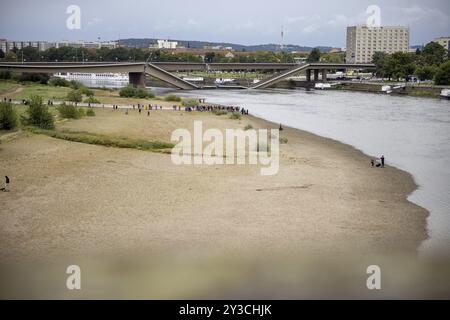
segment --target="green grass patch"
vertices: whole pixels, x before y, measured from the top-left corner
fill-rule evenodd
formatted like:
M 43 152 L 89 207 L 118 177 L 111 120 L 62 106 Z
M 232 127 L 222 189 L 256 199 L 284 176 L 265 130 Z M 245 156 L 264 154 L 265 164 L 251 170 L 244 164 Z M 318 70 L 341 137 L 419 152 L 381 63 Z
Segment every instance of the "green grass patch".
M 58 87 L 46 85 L 38 84 L 26 84 L 21 92 L 14 96 L 14 98 L 19 99 L 28 99 L 32 96 L 36 96 L 37 95 L 41 96 L 45 100 L 51 99 L 54 100 L 64 100 L 71 89 L 66 87 Z
M 0 94 L 6 93 L 13 90 L 14 88 L 20 86 L 16 83 L 11 81 L 3 80 L 1 81 L 0 82 Z
M 26 130 L 36 134 L 43 134 L 55 138 L 75 142 L 104 146 L 108 147 L 125 148 L 133 149 L 156 152 L 166 152 L 174 147 L 175 144 L 158 141 L 151 141 L 140 139 L 132 139 L 124 137 L 114 137 L 81 131 L 57 130 L 46 130 L 33 127 L 26 127 Z
M 235 113 L 237 112 L 233 113 L 232 113 L 229 118 L 235 120 L 241 120 L 242 117 L 240 113 Z
M 213 109 L 212 113 L 215 115 L 220 116 L 222 115 L 226 115 L 228 112 L 225 110 Z
M 167 96 L 163 99 L 166 101 L 171 102 L 180 102 L 182 101 L 181 97 L 171 94 Z

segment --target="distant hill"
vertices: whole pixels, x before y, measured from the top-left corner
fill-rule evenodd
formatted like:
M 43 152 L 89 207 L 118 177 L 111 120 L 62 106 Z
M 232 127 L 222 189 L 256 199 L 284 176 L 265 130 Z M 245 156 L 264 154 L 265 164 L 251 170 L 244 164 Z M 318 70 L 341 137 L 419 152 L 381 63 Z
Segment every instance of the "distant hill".
M 278 44 L 245 45 L 231 43 L 219 42 L 193 41 L 171 39 L 171 41 L 177 41 L 179 45 L 187 48 L 200 49 L 207 45 L 210 46 L 215 46 L 232 47 L 234 50 L 239 51 L 245 50 L 246 51 L 280 51 L 280 45 Z M 144 48 L 148 48 L 150 44 L 155 44 L 157 41 L 157 39 L 147 38 L 131 38 L 127 39 L 121 39 L 117 41 L 121 44 L 126 47 Z M 290 44 L 288 45 L 284 45 L 284 50 L 289 52 L 296 51 L 306 52 L 311 51 L 313 47 L 294 45 Z M 323 52 L 329 52 L 333 47 L 319 46 L 317 47 Z

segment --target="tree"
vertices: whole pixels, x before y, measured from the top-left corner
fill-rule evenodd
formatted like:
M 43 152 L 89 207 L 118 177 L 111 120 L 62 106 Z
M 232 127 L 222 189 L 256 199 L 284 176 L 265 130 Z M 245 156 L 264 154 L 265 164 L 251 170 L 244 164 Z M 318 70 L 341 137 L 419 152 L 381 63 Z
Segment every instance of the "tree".
M 17 125 L 17 114 L 12 104 L 10 103 L 4 102 L 0 102 L 0 130 L 10 130 L 14 129 Z
M 372 58 L 372 62 L 375 64 L 376 68 L 376 74 L 381 77 L 387 77 L 391 78 L 387 71 L 388 54 L 387 54 L 383 52 L 375 52 Z
M 415 71 L 415 75 L 419 78 L 418 79 L 422 81 L 427 80 L 432 80 L 434 77 L 436 73 L 438 68 L 434 66 L 418 66 Z
M 48 107 L 43 104 L 43 100 L 41 96 L 32 96 L 27 110 L 26 111 L 26 115 L 22 115 L 21 119 L 24 124 L 29 125 L 35 126 L 39 127 L 43 129 L 54 129 L 54 120 L 52 114 L 49 112 Z
M 77 103 L 82 101 L 82 92 L 81 94 L 80 90 L 71 90 L 67 95 L 67 100 L 70 101 Z
M 27 46 L 17 52 L 16 55 L 21 59 L 23 53 L 23 56 L 24 60 L 29 61 L 39 61 L 40 59 L 39 49 L 29 46 Z
M 448 58 L 447 57 L 448 52 L 447 51 L 443 46 L 438 43 L 434 42 L 429 42 L 424 48 L 422 52 L 422 60 L 424 64 L 431 65 L 438 65 L 444 62 L 444 60 Z
M 17 57 L 15 53 L 11 51 L 8 51 L 5 55 L 4 60 L 8 62 L 12 62 L 17 60 Z
M 214 52 L 209 52 L 205 54 L 205 63 L 212 63 L 215 57 L 216 56 Z
M 435 75 L 434 80 L 435 84 L 438 85 L 450 85 L 450 61 L 447 61 L 440 66 Z
M 316 48 L 314 48 L 310 53 L 307 59 L 307 61 L 311 63 L 312 62 L 316 62 L 320 61 L 321 54 L 320 49 Z
M 1 48 L 0 50 L 0 59 L 3 59 L 5 56 L 5 54 Z

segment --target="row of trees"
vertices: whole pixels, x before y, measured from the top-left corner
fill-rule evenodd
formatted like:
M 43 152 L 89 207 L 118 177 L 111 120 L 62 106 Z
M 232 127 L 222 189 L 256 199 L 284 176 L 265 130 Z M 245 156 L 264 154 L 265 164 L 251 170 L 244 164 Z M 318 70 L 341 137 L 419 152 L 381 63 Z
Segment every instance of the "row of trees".
M 373 57 L 373 62 L 376 66 L 376 74 L 381 77 L 395 80 L 404 79 L 409 80 L 413 75 L 422 81 L 427 80 L 434 80 L 435 84 L 440 85 L 450 84 L 448 77 L 450 76 L 449 72 L 450 64 L 448 51 L 438 43 L 432 42 L 424 46 L 423 50 L 418 50 L 414 53 L 407 53 L 399 52 L 391 54 L 387 54 L 382 52 L 376 52 Z
M 254 53 L 234 53 L 235 57 L 226 56 L 226 53 L 218 52 L 207 52 L 201 56 L 200 55 L 186 52 L 177 53 L 163 50 L 156 50 L 152 51 L 138 48 L 124 48 L 122 47 L 113 49 L 105 48 L 97 49 L 75 48 L 71 47 L 51 48 L 45 51 L 40 51 L 36 48 L 30 47 L 26 47 L 22 49 L 14 49 L 5 54 L 0 49 L 0 59 L 11 62 L 18 61 L 34 62 L 45 61 L 75 62 L 88 61 L 104 61 L 113 62 L 136 61 L 147 61 L 145 60 L 164 62 L 195 62 L 200 63 L 204 62 L 211 63 L 215 62 L 222 63 L 230 62 L 235 63 L 275 63 L 280 62 L 287 63 L 291 63 L 295 61 L 294 57 L 307 57 L 307 54 L 295 54 L 288 52 L 283 52 L 261 51 Z M 315 58 L 318 54 L 320 59 L 331 62 L 343 62 L 343 56 L 339 54 L 321 54 L 318 49 L 314 49 L 311 53 Z

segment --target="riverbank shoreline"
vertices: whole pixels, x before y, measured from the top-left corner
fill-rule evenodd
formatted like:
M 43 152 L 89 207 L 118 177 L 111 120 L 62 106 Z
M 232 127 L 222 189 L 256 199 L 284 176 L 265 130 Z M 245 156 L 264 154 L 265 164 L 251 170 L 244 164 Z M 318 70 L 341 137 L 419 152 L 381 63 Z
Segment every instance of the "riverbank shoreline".
M 365 82 L 333 81 L 331 80 L 327 83 L 336 83 L 338 84 L 324 90 L 344 91 L 351 92 L 371 93 L 380 94 L 387 94 L 381 90 L 383 86 L 401 86 L 405 83 L 384 82 L 370 83 Z M 396 96 L 400 96 L 419 97 L 426 98 L 441 99 L 440 92 L 444 89 L 450 89 L 450 86 L 440 86 L 418 85 L 409 85 L 409 84 L 397 90 L 395 90 L 389 95 Z M 287 80 L 279 83 L 274 87 L 282 89 L 288 89 L 305 88 L 304 82 L 294 81 Z M 310 86 L 313 90 L 314 85 Z

